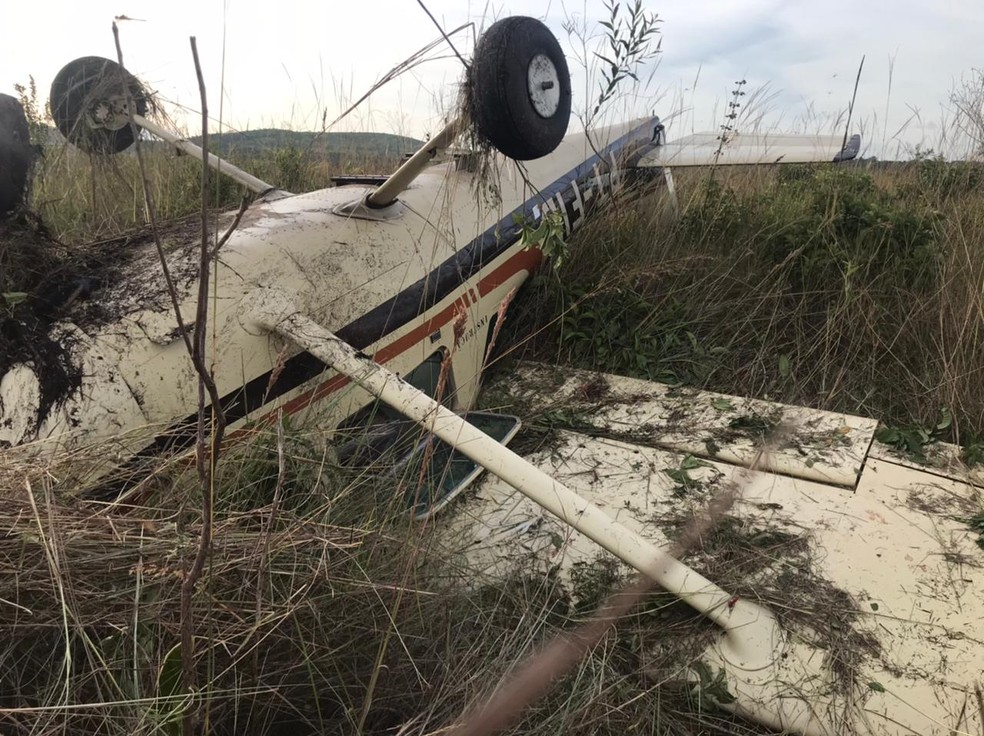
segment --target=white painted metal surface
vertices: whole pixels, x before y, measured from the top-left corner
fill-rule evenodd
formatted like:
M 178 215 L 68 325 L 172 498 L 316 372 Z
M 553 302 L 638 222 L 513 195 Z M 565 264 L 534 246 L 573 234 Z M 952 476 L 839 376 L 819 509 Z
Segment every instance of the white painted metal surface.
M 211 153 L 206 156 L 202 148 L 181 137 L 175 135 L 165 128 L 142 116 L 134 114 L 133 118 L 135 123 L 171 145 L 177 150 L 193 157 L 220 173 L 231 178 L 235 181 L 254 193 L 263 194 L 279 191 L 271 185 Z M 288 192 L 279 192 L 279 196 L 288 196 Z
M 984 488 L 984 466 L 980 465 L 969 467 L 961 460 L 961 448 L 950 443 L 938 442 L 929 443 L 922 448 L 926 463 L 918 462 L 906 454 L 875 440 L 872 445 L 869 455 L 874 458 L 880 459 L 927 473 L 966 482 L 979 488 Z
M 486 231 L 494 241 L 497 226 L 516 208 L 556 182 L 564 191 L 538 205 L 538 214 L 560 207 L 570 228 L 583 219 L 587 202 L 602 195 L 602 181 L 576 190 L 576 201 L 565 203 L 561 194 L 572 191 L 568 173 L 596 152 L 581 133 L 566 138 L 552 156 L 527 163 L 522 171 L 505 159 L 496 159 L 498 198 L 485 196 L 474 175 L 450 162 L 430 167 L 400 197 L 402 209 L 398 218 L 372 222 L 338 213 L 343 205 L 364 200 L 371 190 L 363 186 L 340 187 L 253 204 L 220 254 L 214 273 L 216 299 L 211 301 L 209 344 L 216 347 L 210 358 L 220 395 L 229 396 L 272 371 L 285 343 L 245 326 L 237 309 L 243 294 L 272 283 L 295 292 L 303 309 L 320 323 L 339 330 L 427 276 Z M 29 364 L 18 365 L 0 379 L 0 444 L 52 454 L 107 442 L 123 431 L 130 451 L 149 446 L 162 431 L 196 412 L 197 378 L 177 328 L 157 254 L 150 242 L 128 253 L 113 280 L 90 301 L 72 307 L 51 331 L 54 336 L 67 329 L 83 338 L 65 343 L 68 360 L 80 368 L 97 359 L 104 370 L 95 373 L 79 369 L 79 387 L 42 413 Z M 539 252 L 516 240 L 440 299 L 364 349 L 402 374 L 454 339 L 451 321 L 462 313 L 468 326 L 455 353 L 456 408 L 466 409 L 474 403 L 490 320 L 507 294 L 524 281 L 540 260 Z M 334 383 L 330 372 L 321 372 L 233 424 L 230 437 L 247 422 L 273 415 L 281 407 L 290 412 L 323 412 L 328 427 L 369 401 L 369 394 Z M 178 286 L 178 298 L 186 321 L 195 314 L 199 236 L 193 229 L 165 239 L 168 267 Z M 602 130 L 594 145 L 604 145 L 640 127 L 641 120 Z M 87 319 L 94 307 L 113 319 Z M 229 214 L 217 224 L 222 233 L 232 220 Z M 106 422 L 107 414 L 126 421 Z M 287 349 L 288 360 L 299 351 Z
M 752 630 L 763 626 L 771 632 L 771 616 L 750 602 L 730 608 L 726 605 L 732 596 L 618 523 L 599 509 L 589 504 L 544 472 L 488 436 L 439 403 L 369 358 L 358 354 L 352 347 L 298 311 L 296 304 L 282 290 L 264 289 L 248 295 L 243 302 L 243 313 L 260 327 L 292 340 L 402 414 L 418 423 L 529 498 L 539 507 L 548 511 L 682 599 L 728 632 L 738 632 L 740 638 L 748 637 L 754 645 L 743 647 L 750 657 L 762 640 L 754 637 Z
M 777 473 L 847 487 L 855 487 L 877 425 L 877 420 L 683 388 L 676 388 L 648 381 L 533 363 L 523 363 L 516 367 L 513 380 L 498 383 L 494 390 L 503 400 L 537 413 L 560 409 L 577 414 L 578 420 L 612 437 L 746 466 L 758 455 L 762 434 L 771 428 L 781 428 L 784 436 L 774 451 L 760 460 L 760 467 Z
M 451 145 L 461 130 L 461 120 L 457 118 L 444 125 L 445 127 L 401 165 L 387 180 L 368 196 L 366 200 L 369 206 L 378 208 L 386 206 L 394 202 L 397 198 L 432 161 L 439 153 Z
M 715 459 L 689 472 L 697 482 L 685 493 L 665 471 L 679 469 L 687 451 L 597 435 L 593 428 L 606 425 L 601 419 L 581 432 L 561 431 L 554 445 L 528 458 L 619 522 L 660 546 L 668 545 L 668 521 L 693 515 L 712 496 L 716 487 L 741 472 L 743 493 L 734 517 L 756 529 L 796 535 L 808 543 L 810 571 L 830 603 L 810 625 L 783 623 L 798 667 L 779 671 L 765 690 L 749 686 L 746 675 L 726 666 L 732 691 L 741 701 L 769 707 L 767 692 L 807 698 L 815 718 L 808 730 L 812 733 L 946 736 L 984 733 L 977 689 L 984 686 L 984 553 L 962 519 L 984 508 L 981 488 L 963 480 L 868 456 L 851 488 L 770 472 L 749 471 L 733 463 Z M 576 563 L 592 562 L 602 553 L 575 529 L 558 523 L 500 481 L 489 477 L 442 522 L 440 532 L 453 548 L 494 578 L 517 570 L 554 571 L 568 581 Z M 858 636 L 875 644 L 857 653 L 859 660 L 846 683 L 844 673 L 834 674 L 825 650 L 817 647 L 818 632 L 847 613 Z M 608 375 L 614 405 L 639 388 L 639 383 Z M 564 405 L 564 397 L 552 393 L 525 412 L 526 420 Z M 513 377 L 489 387 L 496 399 L 510 395 Z M 785 407 L 784 412 L 800 419 L 799 428 L 810 428 L 810 411 Z M 789 600 L 772 603 L 777 612 L 798 603 L 791 588 Z M 515 399 L 525 410 L 532 395 L 525 393 Z M 651 384 L 648 397 L 664 394 L 666 389 Z M 596 412 L 605 417 L 606 400 L 598 399 Z M 845 418 L 843 426 L 864 426 L 866 422 Z M 719 396 L 694 396 L 698 406 Z M 761 574 L 774 576 L 779 570 L 765 566 Z M 813 411 L 821 424 L 832 416 Z M 701 554 L 691 561 L 700 570 Z
M 723 144 L 720 133 L 698 133 L 675 140 L 655 150 L 640 160 L 640 166 L 670 166 L 674 167 L 693 166 L 767 164 L 772 163 L 800 163 L 820 161 L 833 161 L 842 148 L 844 141 L 843 135 L 790 135 L 736 132 L 726 134 Z

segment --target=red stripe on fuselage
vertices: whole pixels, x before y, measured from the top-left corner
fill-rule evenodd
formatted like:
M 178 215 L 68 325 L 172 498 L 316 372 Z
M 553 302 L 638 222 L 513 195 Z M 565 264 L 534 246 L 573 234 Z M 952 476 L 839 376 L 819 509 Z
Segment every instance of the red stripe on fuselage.
M 468 307 L 467 293 L 463 293 L 459 298 L 428 320 L 374 354 L 373 359 L 380 364 L 385 364 L 410 349 L 453 320 L 458 313 Z M 531 272 L 541 263 L 542 255 L 538 249 L 524 248 L 480 280 L 478 284 L 478 291 L 482 299 L 521 271 Z M 352 381 L 346 376 L 338 374 L 290 400 L 277 410 L 268 412 L 255 419 L 256 424 L 270 424 L 280 413 L 293 414 L 339 390 Z M 239 429 L 229 434 L 229 441 L 251 432 L 256 427 Z
M 478 284 L 479 295 L 483 298 L 506 282 L 519 271 L 524 269 L 531 272 L 537 268 L 542 260 L 542 254 L 539 249 L 525 248 L 486 276 Z

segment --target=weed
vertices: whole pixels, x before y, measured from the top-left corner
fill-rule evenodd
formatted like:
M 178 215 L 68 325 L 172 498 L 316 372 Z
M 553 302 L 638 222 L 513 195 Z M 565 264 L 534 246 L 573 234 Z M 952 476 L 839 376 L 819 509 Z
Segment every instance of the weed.
M 940 157 L 931 157 L 918 162 L 918 171 L 916 183 L 923 195 L 944 200 L 959 196 L 978 192 L 984 184 L 984 165 L 974 162 L 946 162 Z
M 693 669 L 698 676 L 698 690 L 694 697 L 699 703 L 709 699 L 713 704 L 726 705 L 736 702 L 736 697 L 727 690 L 726 674 L 723 668 L 714 671 L 704 662 L 698 661 L 694 663 Z
M 918 463 L 927 464 L 928 460 L 925 454 L 926 446 L 939 441 L 948 436 L 952 425 L 952 417 L 949 411 L 944 409 L 939 421 L 933 425 L 929 426 L 914 424 L 894 426 L 880 426 L 875 433 L 875 438 Z
M 678 468 L 667 468 L 662 471 L 673 480 L 676 485 L 672 492 L 674 497 L 680 498 L 703 487 L 703 481 L 690 475 L 690 471 L 702 468 L 714 468 L 711 464 L 689 454 L 682 459 Z
M 969 467 L 984 465 L 984 440 L 978 437 L 967 442 L 962 446 L 961 453 L 961 460 Z
M 742 106 L 740 99 L 748 94 L 743 90 L 748 80 L 743 79 L 736 81 L 727 106 L 728 111 L 725 115 L 725 122 L 719 126 L 721 132 L 718 136 L 719 143 L 714 155 L 714 167 L 718 164 L 726 146 L 737 132 L 737 121 L 739 117 L 739 110 Z M 711 172 L 712 178 L 714 169 L 712 165 Z
M 848 169 L 813 169 L 813 176 L 785 182 L 768 190 L 750 206 L 761 212 L 761 228 L 766 235 L 762 244 L 764 254 L 776 265 L 788 263 L 791 283 L 795 288 L 809 288 L 813 284 L 841 282 L 871 284 L 890 276 L 918 288 L 929 289 L 934 284 L 940 256 L 938 224 L 941 214 L 930 206 L 914 207 L 912 200 L 878 187 L 870 176 Z
M 37 87 L 33 76 L 29 76 L 27 84 L 15 84 L 14 88 L 28 123 L 31 143 L 43 150 L 48 146 L 51 138 L 51 132 L 47 125 L 47 120 L 50 116 L 46 104 L 39 101 Z
M 700 193 L 683 218 L 683 226 L 691 238 L 731 247 L 751 233 L 758 234 L 756 247 L 770 266 L 784 268 L 792 288 L 807 289 L 817 284 L 856 283 L 871 284 L 891 276 L 917 287 L 929 288 L 934 282 L 940 255 L 939 231 L 940 212 L 925 203 L 915 207 L 912 198 L 877 186 L 872 176 L 852 170 L 811 167 L 793 167 L 787 172 L 784 168 L 772 185 L 746 194 L 710 178 L 701 183 Z
M 304 184 L 303 159 L 302 152 L 292 144 L 288 144 L 287 146 L 277 149 L 273 155 L 276 172 L 275 182 L 278 187 L 286 191 L 303 191 Z
M 979 535 L 976 544 L 984 550 L 984 512 L 981 513 L 970 517 L 965 520 L 971 531 Z
M 582 615 L 588 615 L 599 607 L 610 593 L 618 587 L 626 578 L 627 573 L 623 565 L 615 558 L 608 556 L 601 556 L 592 561 L 578 561 L 572 564 L 570 573 L 571 581 L 571 594 L 575 604 L 575 611 Z
M 520 239 L 528 247 L 538 247 L 544 257 L 550 259 L 553 269 L 559 269 L 569 254 L 569 245 L 565 237 L 563 214 L 558 210 L 549 210 L 540 220 L 539 224 L 535 228 L 528 222 L 522 220 L 521 216 L 517 215 L 521 229 Z
M 639 82 L 635 71 L 647 61 L 656 57 L 660 51 L 660 43 L 652 44 L 658 34 L 660 19 L 644 8 L 642 0 L 624 4 L 613 0 L 605 0 L 605 7 L 608 12 L 608 19 L 599 23 L 604 29 L 608 48 L 603 53 L 595 52 L 595 57 L 602 62 L 599 94 L 594 107 L 588 118 L 588 124 L 597 116 L 599 112 L 615 95 L 621 84 L 628 79 Z
M 950 101 L 957 114 L 955 127 L 971 144 L 971 154 L 979 155 L 984 153 L 984 69 L 975 68 L 955 86 L 950 95 Z
M 671 304 L 659 311 L 653 311 L 651 301 L 636 289 L 629 287 L 598 288 L 587 284 L 576 283 L 559 287 L 558 300 L 571 306 L 564 312 L 559 328 L 559 347 L 572 363 L 580 367 L 604 365 L 613 372 L 673 383 L 698 381 L 707 370 L 715 352 L 700 343 L 693 328 L 682 316 L 682 311 Z
M 699 242 L 732 242 L 751 230 L 758 229 L 757 215 L 750 202 L 742 199 L 736 190 L 725 185 L 715 178 L 706 178 L 699 186 L 698 193 L 682 217 L 681 226 L 687 237 Z

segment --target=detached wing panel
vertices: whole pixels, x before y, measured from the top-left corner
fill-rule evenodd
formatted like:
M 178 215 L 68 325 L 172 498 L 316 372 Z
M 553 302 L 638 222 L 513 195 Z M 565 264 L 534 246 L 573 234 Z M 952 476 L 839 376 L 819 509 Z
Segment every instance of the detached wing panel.
M 660 145 L 641 158 L 637 167 L 670 167 L 771 164 L 821 162 L 840 162 L 855 158 L 860 150 L 861 138 L 856 134 L 849 139 L 846 146 L 842 136 L 765 134 L 735 134 L 722 146 L 717 133 L 698 133 L 667 144 Z

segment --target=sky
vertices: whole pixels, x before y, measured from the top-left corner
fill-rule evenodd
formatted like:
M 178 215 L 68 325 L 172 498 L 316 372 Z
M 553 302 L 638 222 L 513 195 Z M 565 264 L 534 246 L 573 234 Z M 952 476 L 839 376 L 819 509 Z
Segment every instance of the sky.
M 984 64 L 979 54 L 984 5 L 980 0 L 948 0 L 947 4 L 908 0 L 642 0 L 646 9 L 660 17 L 661 52 L 639 70 L 640 84 L 626 86 L 607 114 L 617 117 L 654 112 L 666 121 L 670 138 L 721 126 L 735 82 L 744 79 L 740 126 L 800 132 L 842 133 L 860 62 L 864 61 L 851 128 L 864 136 L 863 154 L 887 158 L 907 157 L 918 147 L 961 156 L 966 149 L 948 133 L 952 117 L 951 92 Z M 6 0 L 0 8 L 0 92 L 14 94 L 13 84 L 35 79 L 42 99 L 62 64 L 82 55 L 117 57 L 111 28 L 115 16 L 127 16 L 119 24 L 124 63 L 157 93 L 177 127 L 195 127 L 199 100 L 189 37 L 196 36 L 213 119 L 238 130 L 271 127 L 316 130 L 334 118 L 392 68 L 440 35 L 418 0 L 286 0 L 262 3 L 251 0 L 174 0 L 152 3 L 145 0 L 88 0 L 84 3 Z M 525 14 L 543 19 L 564 46 L 574 81 L 575 111 L 583 113 L 597 94 L 597 75 L 585 67 L 582 40 L 564 30 L 572 24 L 586 33 L 589 63 L 607 14 L 603 0 L 422 0 L 445 31 L 470 22 L 475 26 L 452 36 L 456 49 L 468 57 L 478 30 L 504 15 Z M 368 103 L 331 129 L 393 132 L 421 137 L 437 129 L 441 116 L 451 107 L 464 66 L 444 43 L 424 62 L 375 93 Z

